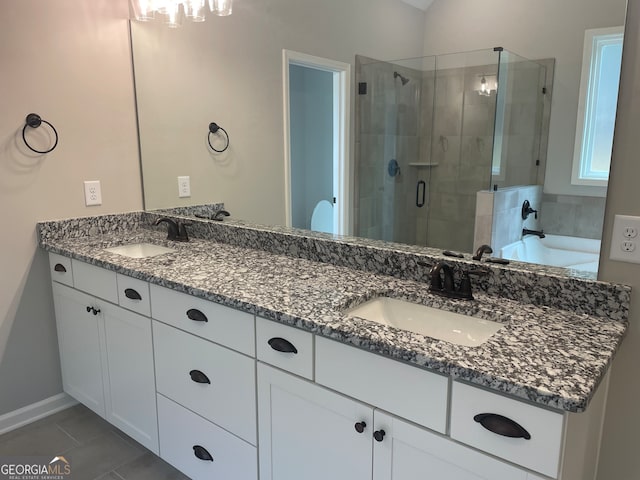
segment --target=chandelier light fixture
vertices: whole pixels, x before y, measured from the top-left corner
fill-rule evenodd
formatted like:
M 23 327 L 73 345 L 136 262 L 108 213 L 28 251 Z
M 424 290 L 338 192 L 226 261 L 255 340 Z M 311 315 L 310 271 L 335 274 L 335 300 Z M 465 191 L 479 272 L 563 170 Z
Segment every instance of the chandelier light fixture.
M 131 0 L 132 9 L 136 20 L 141 21 L 150 21 L 160 17 L 168 27 L 173 28 L 180 27 L 186 18 L 191 21 L 196 22 L 204 22 L 206 17 L 207 2 L 210 11 L 214 14 L 220 16 L 227 16 L 232 14 L 233 0 Z

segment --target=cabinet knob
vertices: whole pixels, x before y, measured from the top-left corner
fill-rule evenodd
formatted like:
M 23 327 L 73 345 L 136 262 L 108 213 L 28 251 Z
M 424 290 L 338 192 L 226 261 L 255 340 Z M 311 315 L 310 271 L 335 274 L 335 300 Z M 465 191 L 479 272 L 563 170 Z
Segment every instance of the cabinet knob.
M 90 313 L 93 307 L 87 306 L 86 309 L 87 313 Z
M 354 427 L 357 432 L 359 433 L 363 433 L 366 427 L 366 422 L 363 421 L 355 423 Z
M 374 439 L 378 442 L 382 442 L 386 433 L 383 429 L 376 431 L 373 434 Z
M 199 445 L 195 445 L 193 446 L 194 454 L 198 459 L 205 461 L 212 461 L 213 463 L 213 458 L 209 452 L 203 447 Z
M 207 375 L 202 372 L 203 371 L 195 370 L 191 370 L 189 373 L 191 380 L 197 383 L 206 384 L 211 384 L 211 382 Z
M 516 422 L 513 420 L 498 414 L 490 413 L 483 413 L 474 416 L 474 421 L 478 422 L 486 429 L 499 435 L 514 438 L 522 438 L 526 440 L 532 439 L 530 433 Z
M 67 271 L 63 264 L 58 263 L 54 266 L 54 270 L 57 272 L 66 273 Z
M 101 312 L 101 310 L 96 308 L 92 306 L 87 306 L 86 309 L 87 313 L 92 313 L 94 316 Z
M 132 300 L 142 300 L 142 299 L 141 295 L 134 289 L 128 288 L 124 290 L 124 292 L 126 297 Z
M 297 354 L 298 352 L 296 348 L 292 343 L 287 340 L 283 338 L 278 337 L 274 337 L 267 341 L 272 349 L 280 352 L 287 353 L 292 353 Z
M 205 314 L 200 311 L 196 309 L 189 309 L 186 313 L 188 318 L 194 321 L 203 322 L 208 322 L 208 319 Z

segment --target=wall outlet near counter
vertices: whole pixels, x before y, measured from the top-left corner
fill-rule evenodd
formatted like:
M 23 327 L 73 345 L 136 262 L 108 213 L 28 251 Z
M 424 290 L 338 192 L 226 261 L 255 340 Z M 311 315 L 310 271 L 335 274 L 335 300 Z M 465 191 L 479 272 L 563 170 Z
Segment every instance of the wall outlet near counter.
M 637 234 L 640 230 L 640 217 L 623 215 L 616 215 L 614 219 L 613 233 L 612 237 L 610 253 L 610 259 L 634 263 L 640 263 L 640 239 Z
M 178 176 L 178 194 L 179 198 L 191 197 L 190 186 L 190 176 Z
M 84 181 L 84 186 L 85 206 L 94 206 L 102 204 L 101 189 L 101 185 L 99 179 L 94 181 Z

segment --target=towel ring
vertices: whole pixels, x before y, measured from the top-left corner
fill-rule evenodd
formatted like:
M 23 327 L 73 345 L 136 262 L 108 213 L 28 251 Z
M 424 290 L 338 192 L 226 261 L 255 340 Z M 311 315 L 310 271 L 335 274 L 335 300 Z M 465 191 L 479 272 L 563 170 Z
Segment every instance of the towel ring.
M 29 149 L 36 153 L 41 154 L 46 154 L 54 150 L 58 143 L 58 133 L 54 126 L 49 122 L 42 119 L 39 115 L 34 113 L 31 113 L 26 116 L 25 125 L 22 131 L 22 137 L 24 142 Z M 43 123 L 47 124 L 53 131 L 55 135 L 55 141 L 53 145 L 50 149 L 42 151 L 36 149 L 30 146 L 26 138 L 25 134 L 27 127 L 37 128 Z
M 221 153 L 227 150 L 229 146 L 230 141 L 229 136 L 225 129 L 217 125 L 217 124 L 213 122 L 209 124 L 208 143 L 211 149 L 217 153 Z M 223 132 L 226 139 L 226 143 L 224 147 L 220 150 L 216 149 L 211 142 L 211 135 L 219 132 L 219 130 Z

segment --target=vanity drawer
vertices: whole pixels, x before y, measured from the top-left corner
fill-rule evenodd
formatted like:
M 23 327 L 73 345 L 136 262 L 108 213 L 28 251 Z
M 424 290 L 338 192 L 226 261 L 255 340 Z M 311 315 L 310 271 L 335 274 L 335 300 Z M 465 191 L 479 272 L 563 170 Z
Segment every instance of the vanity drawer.
M 448 378 L 437 374 L 321 337 L 316 336 L 316 382 L 429 428 L 442 433 L 446 432 Z
M 255 328 L 253 315 L 202 299 L 152 284 L 150 288 L 152 317 L 156 319 L 251 356 L 255 356 Z
M 191 478 L 196 479 L 228 479 L 257 480 L 257 449 L 219 427 L 205 420 L 161 395 L 157 396 L 160 445 L 160 457 Z M 204 460 L 196 456 L 196 445 L 201 458 L 205 450 L 211 456 L 212 460 Z
M 254 445 L 256 444 L 256 413 L 255 360 L 251 358 L 161 323 L 154 320 L 153 327 L 157 391 Z
M 119 305 L 142 315 L 149 317 L 151 313 L 149 286 L 148 282 L 130 277 L 121 274 L 117 274 L 118 297 Z
M 71 258 L 66 257 L 55 253 L 49 253 L 49 259 L 51 278 L 54 281 L 73 287 L 73 274 Z
M 545 475 L 556 478 L 558 474 L 562 442 L 564 419 L 562 414 L 535 406 L 459 382 L 453 382 L 451 411 L 450 432 L 452 438 Z M 528 432 L 530 439 L 509 437 L 494 433 L 473 418 L 482 414 L 495 414 L 514 421 Z M 499 424 L 504 424 L 504 420 L 498 418 Z
M 313 381 L 313 334 L 272 321 L 256 317 L 256 338 L 257 342 L 256 353 L 258 359 L 264 362 L 309 379 Z
M 80 261 L 72 258 L 72 263 L 74 286 L 77 289 L 116 304 L 118 303 L 118 293 L 116 276 L 115 272 Z

